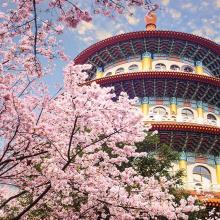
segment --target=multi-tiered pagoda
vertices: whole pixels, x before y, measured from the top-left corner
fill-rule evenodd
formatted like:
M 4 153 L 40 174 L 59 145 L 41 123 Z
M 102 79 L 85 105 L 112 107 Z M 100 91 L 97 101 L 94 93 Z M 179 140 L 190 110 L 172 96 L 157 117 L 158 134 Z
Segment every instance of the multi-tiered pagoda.
M 173 170 L 181 169 L 185 169 L 184 185 L 185 189 L 198 194 L 212 193 L 216 197 L 208 200 L 208 205 L 215 206 L 220 205 L 220 171 L 220 59 L 220 46 L 214 42 L 194 35 L 180 32 L 156 30 L 156 15 L 152 12 L 145 18 L 146 22 L 146 31 L 132 32 L 112 37 L 99 42 L 91 46 L 78 55 L 75 59 L 76 64 L 82 64 L 87 63 L 92 64 L 93 67 L 89 73 L 90 80 L 94 80 L 103 86 L 114 86 L 116 94 L 120 94 L 121 91 L 127 92 L 130 98 L 139 97 L 139 105 L 144 115 L 144 120 L 152 124 L 152 130 L 158 130 L 162 142 L 170 145 L 181 153 L 181 157 L 179 163 L 174 165 Z

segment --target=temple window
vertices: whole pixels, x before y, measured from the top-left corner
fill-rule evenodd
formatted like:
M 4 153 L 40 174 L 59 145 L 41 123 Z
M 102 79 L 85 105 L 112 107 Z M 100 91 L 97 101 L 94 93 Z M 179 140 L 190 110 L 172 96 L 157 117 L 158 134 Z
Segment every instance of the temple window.
M 166 70 L 166 65 L 162 63 L 159 63 L 155 65 L 155 70 Z
M 186 72 L 192 73 L 193 72 L 193 68 L 189 66 L 183 66 L 182 69 L 185 73 Z
M 128 70 L 131 72 L 139 71 L 138 70 L 138 65 L 134 64 L 130 66 L 129 66 Z
M 108 72 L 105 76 L 111 76 L 112 74 L 112 72 Z
M 180 70 L 180 67 L 177 65 L 171 65 L 170 68 L 171 70 L 178 71 Z
M 202 166 L 197 166 L 193 168 L 193 181 L 197 183 L 210 184 L 211 182 L 211 174 L 210 172 L 206 167 Z
M 181 114 L 184 119 L 193 119 L 194 118 L 194 114 L 192 110 L 185 108 L 183 110 L 182 108 Z
M 124 68 L 120 67 L 122 68 L 118 68 L 115 72 L 115 74 L 120 74 L 124 73 Z
M 216 124 L 217 120 L 217 119 L 214 115 L 209 113 L 208 115 L 207 113 L 207 118 L 208 122 L 210 122 Z
M 153 109 L 153 113 L 156 115 L 165 116 L 167 115 L 167 112 L 165 108 L 161 107 L 156 107 Z

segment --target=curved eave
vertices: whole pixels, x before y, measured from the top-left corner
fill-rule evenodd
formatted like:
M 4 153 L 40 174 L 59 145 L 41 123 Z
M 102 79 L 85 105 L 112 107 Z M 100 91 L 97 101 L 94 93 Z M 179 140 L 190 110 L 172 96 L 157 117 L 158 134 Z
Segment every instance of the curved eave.
M 86 62 L 89 57 L 98 51 L 112 45 L 122 42 L 135 39 L 142 38 L 149 38 L 151 37 L 162 38 L 180 40 L 191 42 L 197 45 L 198 44 L 202 46 L 211 50 L 220 56 L 220 45 L 219 45 L 212 41 L 198 36 L 186 33 L 181 32 L 169 31 L 140 31 L 138 32 L 132 32 L 119 35 L 109 38 L 106 39 L 94 44 L 83 51 L 75 58 L 75 63 L 78 64 L 82 64 Z
M 220 78 L 220 45 L 217 44 L 207 39 L 190 34 L 178 32 L 170 31 L 141 31 L 137 32 L 133 32 L 120 35 L 109 38 L 99 42 L 91 46 L 79 54 L 74 60 L 76 64 L 80 64 L 89 63 L 94 67 L 88 71 L 90 78 L 93 78 L 98 67 L 105 67 L 118 62 L 128 60 L 137 57 L 134 59 L 140 58 L 142 53 L 143 54 L 146 50 L 157 56 L 167 57 L 174 58 L 181 61 L 186 60 L 191 62 L 198 61 L 202 61 L 204 67 L 208 69 L 211 74 L 215 76 Z
M 220 207 L 220 198 L 212 198 L 208 199 L 206 201 L 206 199 L 202 201 L 204 202 L 206 206 L 211 207 Z
M 220 128 L 213 126 L 205 125 L 201 125 L 189 123 L 171 122 L 150 122 L 152 126 L 152 130 L 165 131 L 179 131 L 190 132 L 203 133 L 215 135 L 220 135 Z
M 101 85 L 103 85 L 120 81 L 124 81 L 136 79 L 152 79 L 156 78 L 165 79 L 177 79 L 191 81 L 207 83 L 213 85 L 220 87 L 220 79 L 218 78 L 202 75 L 197 74 L 193 74 L 182 72 L 178 72 L 160 71 L 156 71 L 158 72 L 152 71 L 148 71 L 150 72 L 137 72 L 127 73 L 105 77 L 90 81 L 95 81 Z
M 183 73 L 184 72 L 176 72 L 160 71 L 155 72 L 142 72 L 128 73 L 106 77 L 100 79 L 94 80 L 99 84 L 104 87 L 114 86 L 116 95 L 119 95 L 122 91 L 127 93 L 130 98 L 139 97 L 174 97 L 202 101 L 205 103 L 219 107 L 220 107 L 220 79 L 213 77 L 203 75 Z M 91 83 L 92 81 L 87 82 Z
M 159 134 L 161 143 L 167 144 L 171 146 L 178 151 L 189 151 L 187 152 L 206 154 L 219 155 L 220 151 L 220 128 L 215 126 L 203 125 L 189 123 L 183 122 L 185 123 L 175 122 L 149 122 L 152 126 L 152 131 L 157 130 Z
M 220 192 L 204 192 L 200 193 L 195 191 L 186 191 L 190 194 L 194 196 L 198 196 L 196 197 L 207 206 L 210 207 L 220 207 Z M 212 196 L 214 197 L 211 198 L 207 198 L 211 196 Z

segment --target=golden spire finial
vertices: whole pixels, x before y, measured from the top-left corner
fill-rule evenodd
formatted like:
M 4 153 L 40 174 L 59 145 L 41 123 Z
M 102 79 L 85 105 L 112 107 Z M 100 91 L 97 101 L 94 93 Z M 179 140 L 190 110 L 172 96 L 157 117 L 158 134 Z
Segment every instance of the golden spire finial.
M 148 31 L 152 31 L 156 30 L 157 17 L 156 12 L 156 11 L 159 7 L 158 3 L 157 5 L 156 3 L 151 9 L 151 11 L 150 9 L 145 17 L 146 29 Z

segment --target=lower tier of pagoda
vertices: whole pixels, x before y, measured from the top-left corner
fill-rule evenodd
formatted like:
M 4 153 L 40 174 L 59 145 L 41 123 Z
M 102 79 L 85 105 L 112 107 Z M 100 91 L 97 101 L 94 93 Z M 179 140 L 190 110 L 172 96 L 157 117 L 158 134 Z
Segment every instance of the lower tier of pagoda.
M 166 122 L 152 122 L 151 125 L 151 131 L 157 131 L 160 138 L 160 142 L 163 144 L 167 144 L 180 153 L 180 157 L 179 162 L 174 163 L 171 172 L 175 173 L 179 170 L 184 170 L 183 185 L 185 190 L 194 192 L 197 194 L 205 194 L 210 193 L 214 195 L 214 198 L 216 198 L 215 193 L 220 194 L 220 128 L 215 126 L 205 125 L 201 125 L 190 123 Z M 153 151 L 154 146 L 152 146 L 152 149 L 148 149 L 149 151 Z M 218 201 L 220 205 L 220 196 Z M 214 204 L 213 201 L 209 200 Z

